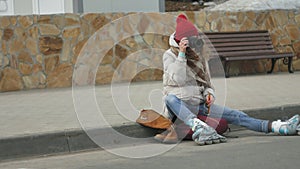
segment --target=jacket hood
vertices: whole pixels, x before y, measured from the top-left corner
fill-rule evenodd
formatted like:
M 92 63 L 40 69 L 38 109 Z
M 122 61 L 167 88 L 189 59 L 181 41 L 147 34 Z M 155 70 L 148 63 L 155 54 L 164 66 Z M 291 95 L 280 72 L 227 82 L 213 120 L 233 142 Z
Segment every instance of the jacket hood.
M 169 40 L 169 45 L 173 47 L 179 47 L 179 46 L 175 40 L 175 31 L 174 33 L 170 35 Z

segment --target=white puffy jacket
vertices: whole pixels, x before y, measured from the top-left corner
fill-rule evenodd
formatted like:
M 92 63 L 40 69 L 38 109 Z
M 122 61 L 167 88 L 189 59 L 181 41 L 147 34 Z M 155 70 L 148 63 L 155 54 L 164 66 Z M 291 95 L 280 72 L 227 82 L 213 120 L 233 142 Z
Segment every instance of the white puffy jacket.
M 204 86 L 198 86 L 195 79 L 197 78 L 190 67 L 187 64 L 187 60 L 181 57 L 177 57 L 172 51 L 173 50 L 169 49 L 163 54 L 163 65 L 164 69 L 163 80 L 164 89 L 163 90 L 164 96 L 171 94 L 176 95 L 180 99 L 186 103 L 194 105 L 198 105 L 205 102 L 206 95 L 209 93 L 215 96 L 213 88 L 204 88 Z M 174 38 L 174 34 L 172 34 L 169 39 L 169 45 L 175 47 L 179 47 Z M 165 116 L 167 110 L 165 110 Z

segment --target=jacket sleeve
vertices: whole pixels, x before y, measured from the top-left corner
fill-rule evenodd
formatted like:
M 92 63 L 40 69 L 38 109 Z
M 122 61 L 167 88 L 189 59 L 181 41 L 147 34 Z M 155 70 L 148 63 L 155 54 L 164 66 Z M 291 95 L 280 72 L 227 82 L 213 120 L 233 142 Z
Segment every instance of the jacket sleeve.
M 216 99 L 215 92 L 213 88 L 206 88 L 204 91 L 203 96 L 206 98 L 207 95 L 210 94 Z
M 169 53 L 167 52 L 165 52 L 163 56 L 163 62 L 164 70 L 164 74 L 170 78 L 167 79 L 169 79 L 167 83 L 170 85 L 182 86 L 185 84 L 186 76 L 186 72 L 187 60 L 184 58 L 179 57 L 175 58 Z

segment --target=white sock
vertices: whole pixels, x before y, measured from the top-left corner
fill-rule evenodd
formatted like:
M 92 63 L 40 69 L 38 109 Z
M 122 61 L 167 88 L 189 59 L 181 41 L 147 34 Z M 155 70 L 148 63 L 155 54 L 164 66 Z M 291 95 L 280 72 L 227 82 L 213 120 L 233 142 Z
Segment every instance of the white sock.
M 283 122 L 280 120 L 276 120 L 278 121 L 273 121 L 271 126 L 273 134 L 274 133 L 283 134 L 285 133 L 284 129 L 285 131 L 287 122 Z

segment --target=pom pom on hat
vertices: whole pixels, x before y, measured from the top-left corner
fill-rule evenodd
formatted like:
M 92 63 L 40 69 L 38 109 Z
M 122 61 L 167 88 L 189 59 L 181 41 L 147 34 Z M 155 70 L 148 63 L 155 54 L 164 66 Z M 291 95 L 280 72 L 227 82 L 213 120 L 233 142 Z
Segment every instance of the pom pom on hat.
M 188 20 L 186 16 L 184 14 L 180 14 L 180 16 L 179 14 L 176 20 L 176 22 L 180 21 L 181 19 L 184 20 Z
M 183 37 L 196 36 L 198 35 L 198 31 L 196 27 L 190 22 L 184 14 L 181 14 L 177 17 L 176 21 L 177 25 L 176 26 L 175 39 L 176 41 L 180 41 Z

